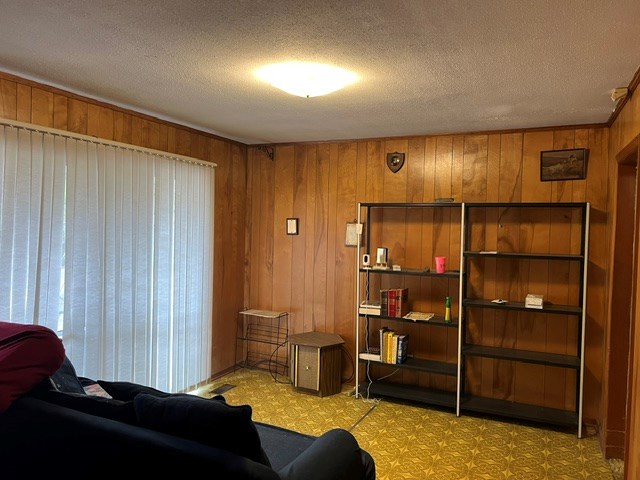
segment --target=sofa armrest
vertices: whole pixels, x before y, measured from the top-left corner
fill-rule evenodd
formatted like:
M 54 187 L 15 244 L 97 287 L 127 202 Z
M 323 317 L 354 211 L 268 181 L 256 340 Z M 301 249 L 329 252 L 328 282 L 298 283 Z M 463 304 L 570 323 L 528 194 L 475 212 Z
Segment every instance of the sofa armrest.
M 303 452 L 294 460 L 282 468 L 278 472 L 282 480 L 375 480 L 375 465 L 371 456 L 360 448 L 355 438 L 352 434 L 342 429 L 334 429 L 327 432 L 314 441 L 312 445 Z
M 102 477 L 122 478 L 134 474 L 146 477 L 157 476 L 162 479 L 168 472 L 179 471 L 184 477 L 201 476 L 202 470 L 212 472 L 212 478 L 221 479 L 266 480 L 278 480 L 277 474 L 269 467 L 227 451 L 211 447 L 186 439 L 105 418 L 95 416 L 34 398 L 22 397 L 14 402 L 8 410 L 0 415 L 0 461 L 3 478 L 37 478 L 41 475 L 59 475 L 69 479 L 86 478 L 96 472 Z

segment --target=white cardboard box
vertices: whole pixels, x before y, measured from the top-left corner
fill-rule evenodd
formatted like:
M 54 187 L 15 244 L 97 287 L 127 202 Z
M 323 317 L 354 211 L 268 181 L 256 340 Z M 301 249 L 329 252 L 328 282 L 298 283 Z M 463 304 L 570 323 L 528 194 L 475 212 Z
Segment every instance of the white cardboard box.
M 377 354 L 367 353 L 364 352 L 359 354 L 359 358 L 363 360 L 369 360 L 381 362 L 381 354 Z
M 542 309 L 544 303 L 543 299 L 543 295 L 533 294 L 527 294 L 526 298 L 525 299 L 525 307 L 528 308 Z

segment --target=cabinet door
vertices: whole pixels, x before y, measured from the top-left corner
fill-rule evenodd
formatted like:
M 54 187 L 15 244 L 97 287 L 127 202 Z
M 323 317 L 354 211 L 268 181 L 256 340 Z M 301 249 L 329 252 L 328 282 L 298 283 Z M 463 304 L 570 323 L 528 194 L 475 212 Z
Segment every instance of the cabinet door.
M 296 360 L 296 377 L 295 387 L 318 391 L 319 389 L 319 348 L 300 345 L 296 347 L 297 351 Z

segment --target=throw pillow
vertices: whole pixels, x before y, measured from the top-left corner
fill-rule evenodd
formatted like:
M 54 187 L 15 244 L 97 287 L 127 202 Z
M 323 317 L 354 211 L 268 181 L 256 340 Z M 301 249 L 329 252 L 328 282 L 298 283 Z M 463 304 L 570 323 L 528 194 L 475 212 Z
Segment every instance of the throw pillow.
M 61 341 L 51 329 L 37 325 L 28 325 L 5 322 L 0 322 L 0 412 L 5 411 L 15 399 L 28 392 L 59 368 L 64 358 L 64 348 Z
M 84 394 L 85 392 L 83 387 L 70 360 L 65 356 L 64 360 L 60 368 L 55 373 L 51 375 L 50 379 L 53 389 L 62 392 Z
M 222 401 L 214 401 L 190 395 L 175 395 L 162 398 L 146 394 L 138 394 L 134 400 L 134 407 L 139 425 L 148 428 L 195 441 L 204 444 L 229 451 L 263 464 L 269 465 L 262 449 L 258 432 L 251 418 L 253 409 L 248 405 L 232 406 Z
M 75 393 L 70 393 L 55 391 L 50 391 L 41 396 L 42 399 L 54 404 L 92 415 L 127 423 L 133 425 L 137 425 L 137 419 L 134 408 L 133 402 L 126 402 L 97 396 L 93 396 Z
M 98 380 L 97 382 L 112 398 L 124 401 L 131 401 L 140 393 L 148 394 L 157 397 L 166 397 L 173 394 L 165 392 L 150 387 L 129 382 L 114 382 L 102 380 Z

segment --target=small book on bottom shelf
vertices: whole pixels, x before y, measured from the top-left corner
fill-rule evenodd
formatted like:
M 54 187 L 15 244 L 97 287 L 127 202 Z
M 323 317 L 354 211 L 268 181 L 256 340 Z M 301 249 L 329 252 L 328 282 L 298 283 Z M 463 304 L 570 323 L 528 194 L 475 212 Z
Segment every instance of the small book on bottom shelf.
M 407 334 L 400 334 L 397 339 L 398 343 L 397 350 L 396 364 L 400 364 L 404 363 L 407 357 L 407 351 L 409 335 Z

